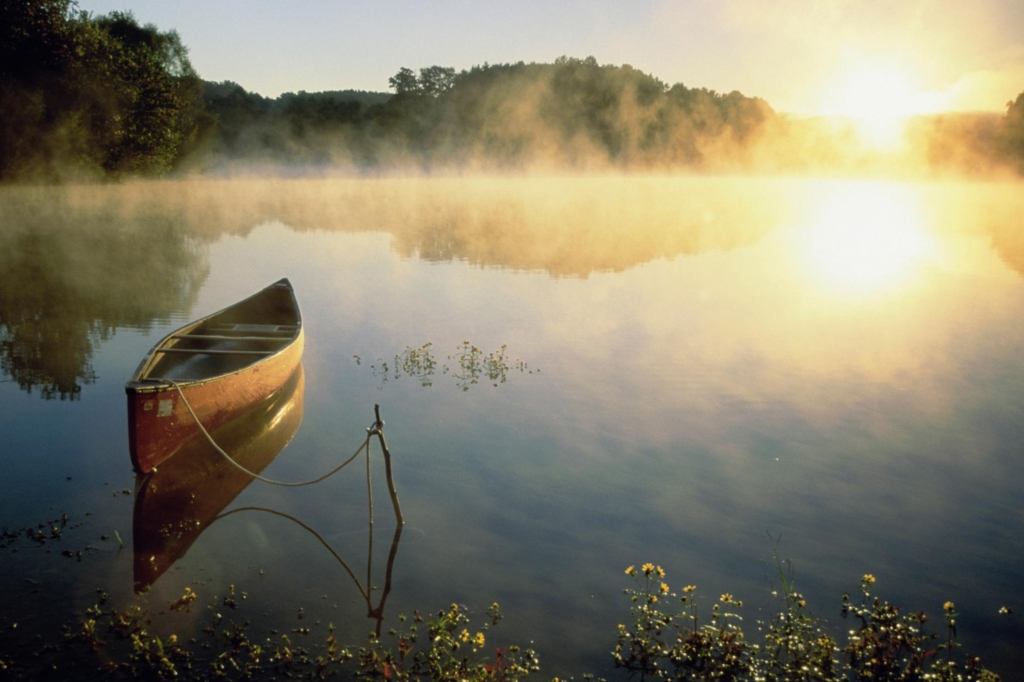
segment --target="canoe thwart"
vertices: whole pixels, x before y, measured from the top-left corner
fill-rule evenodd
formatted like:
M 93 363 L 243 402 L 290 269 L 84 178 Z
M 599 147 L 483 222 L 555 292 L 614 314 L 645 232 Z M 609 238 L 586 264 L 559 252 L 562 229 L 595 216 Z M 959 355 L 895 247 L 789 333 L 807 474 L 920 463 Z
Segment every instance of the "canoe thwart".
M 258 334 L 261 333 L 294 333 L 298 326 L 293 325 L 254 324 L 242 323 L 236 324 L 225 324 L 209 325 L 208 330 L 216 332 L 242 332 Z
M 261 355 L 266 356 L 275 354 L 279 351 L 240 350 L 222 349 L 195 349 L 173 348 L 161 348 L 153 350 L 153 353 L 177 353 L 194 354 L 255 355 Z

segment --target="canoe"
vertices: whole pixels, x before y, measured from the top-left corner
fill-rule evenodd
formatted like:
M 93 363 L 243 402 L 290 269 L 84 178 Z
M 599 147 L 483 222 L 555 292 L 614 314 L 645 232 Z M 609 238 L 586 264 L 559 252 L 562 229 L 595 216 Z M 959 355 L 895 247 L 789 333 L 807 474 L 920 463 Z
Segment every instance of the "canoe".
M 143 593 L 171 566 L 183 556 L 218 516 L 254 479 L 228 462 L 203 437 L 192 440 L 157 470 L 137 475 L 133 516 L 134 592 Z M 261 473 L 291 441 L 302 423 L 304 400 L 304 372 L 301 363 L 290 379 L 277 391 L 236 418 L 211 432 L 214 441 L 249 472 Z
M 132 465 L 138 473 L 148 473 L 202 433 L 196 419 L 210 432 L 229 422 L 282 387 L 300 364 L 304 345 L 304 334 L 298 305 L 290 281 L 282 279 L 250 297 L 168 334 L 151 349 L 125 386 L 127 395 L 129 442 Z M 196 415 L 190 413 L 182 397 Z

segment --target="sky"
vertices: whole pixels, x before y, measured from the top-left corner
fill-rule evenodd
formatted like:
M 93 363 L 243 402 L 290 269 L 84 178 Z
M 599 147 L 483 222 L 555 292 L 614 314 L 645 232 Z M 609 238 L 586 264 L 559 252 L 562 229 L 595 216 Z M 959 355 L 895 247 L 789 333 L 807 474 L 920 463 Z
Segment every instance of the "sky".
M 608 0 L 295 0 L 288 2 L 270 0 L 79 0 L 79 8 L 98 14 L 129 9 L 139 21 L 179 33 L 201 78 L 214 81 L 230 80 L 270 98 L 285 92 L 336 90 L 388 91 L 388 78 L 404 66 L 414 70 L 434 64 L 463 70 L 482 63 L 549 62 L 560 56 L 595 57 L 600 64 L 629 64 L 666 82 L 762 97 L 778 111 L 804 115 L 864 115 L 884 106 L 890 114 L 978 111 L 1005 112 L 1005 105 L 1024 89 L 1024 0 L 635 0 L 627 3 Z

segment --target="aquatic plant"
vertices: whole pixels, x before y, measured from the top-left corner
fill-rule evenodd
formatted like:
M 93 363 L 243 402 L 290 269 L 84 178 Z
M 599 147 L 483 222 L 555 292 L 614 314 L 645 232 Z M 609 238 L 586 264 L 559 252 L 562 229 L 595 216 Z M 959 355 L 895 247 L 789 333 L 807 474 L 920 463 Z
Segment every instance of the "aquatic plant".
M 379 380 L 381 388 L 392 379 L 396 380 L 406 376 L 416 379 L 424 388 L 433 386 L 434 376 L 438 374 L 451 376 L 462 391 L 466 391 L 485 380 L 495 386 L 506 383 L 510 370 L 531 374 L 538 370 L 531 370 L 527 363 L 519 358 L 513 359 L 509 357 L 506 343 L 488 354 L 465 339 L 447 359 L 453 364 L 439 363 L 432 348 L 432 341 L 415 348 L 407 346 L 403 351 L 395 355 L 392 363 L 379 358 L 369 366 L 375 377 Z M 356 365 L 362 365 L 362 358 L 358 355 L 352 355 Z
M 125 607 L 114 605 L 106 592 L 97 589 L 96 602 L 48 637 L 6 618 L 0 629 L 0 672 L 4 679 L 71 678 L 89 677 L 152 680 L 234 680 L 323 679 L 334 676 L 379 682 L 518 682 L 541 670 L 535 650 L 499 643 L 494 631 L 503 618 L 498 603 L 491 604 L 484 622 L 474 622 L 466 608 L 453 604 L 430 615 L 397 616 L 397 626 L 382 634 L 379 627 L 360 646 L 337 641 L 333 624 L 292 627 L 288 632 L 269 631 L 270 636 L 251 635 L 249 620 L 225 618 L 221 610 L 241 618 L 247 593 L 230 584 L 222 596 L 199 595 L 200 588 L 185 587 L 180 597 L 166 603 L 168 613 L 194 611 L 203 620 L 186 641 L 168 630 L 178 616 L 153 613 L 144 594 Z M 744 627 L 743 601 L 730 593 L 721 594 L 707 606 L 692 583 L 673 590 L 667 571 L 655 563 L 627 566 L 629 617 L 618 626 L 611 655 L 615 668 L 630 679 L 671 681 L 716 680 L 751 682 L 997 682 L 999 676 L 983 667 L 979 659 L 966 653 L 958 637 L 956 604 L 946 601 L 938 628 L 927 629 L 931 620 L 923 611 L 910 612 L 874 594 L 876 576 L 864 574 L 854 594 L 843 594 L 839 613 L 849 626 L 840 638 L 834 625 L 811 616 L 806 598 L 798 591 L 793 564 L 775 554 L 777 610 L 760 624 L 765 632 L 754 640 L 752 629 Z M 0 533 L 4 547 L 15 550 L 20 542 L 46 551 L 48 544 L 65 542 L 78 525 L 64 515 L 46 523 Z M 153 622 L 159 617 L 163 635 L 158 635 Z
M 859 627 L 849 630 L 843 647 L 807 611 L 807 602 L 796 589 L 792 563 L 775 558 L 782 589 L 772 593 L 781 599 L 781 610 L 768 621 L 768 628 L 761 642 L 749 642 L 740 624 L 742 602 L 730 594 L 722 594 L 703 623 L 695 600 L 696 586 L 688 585 L 678 594 L 671 591 L 662 568 L 648 562 L 638 570 L 632 565 L 625 570 L 636 586 L 624 591 L 633 603 L 629 625 L 619 625 L 617 643 L 612 653 L 616 666 L 643 680 L 821 681 L 826 682 L 872 681 L 907 682 L 995 682 L 1000 676 L 982 667 L 979 658 L 964 654 L 956 636 L 956 614 L 953 602 L 944 604 L 945 636 L 924 631 L 928 617 L 922 612 L 905 614 L 901 608 L 870 594 L 875 577 L 866 573 L 860 583 L 861 599 L 856 603 L 844 594 L 841 615 L 859 620 Z M 664 605 L 674 597 L 679 606 Z

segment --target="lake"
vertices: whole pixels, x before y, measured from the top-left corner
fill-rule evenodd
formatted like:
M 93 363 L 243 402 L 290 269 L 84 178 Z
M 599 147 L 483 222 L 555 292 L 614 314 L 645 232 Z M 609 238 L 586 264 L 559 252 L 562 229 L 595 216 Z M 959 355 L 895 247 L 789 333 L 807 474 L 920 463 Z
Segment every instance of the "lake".
M 791 559 L 809 610 L 841 634 L 840 597 L 872 573 L 877 594 L 940 622 L 943 602 L 956 602 L 964 645 L 1003 675 L 1024 668 L 1024 456 L 1024 185 L 1017 183 L 909 182 L 711 177 L 512 177 L 214 179 L 0 189 L 0 424 L 2 446 L 0 575 L 0 644 L 9 651 L 38 634 L 48 638 L 107 593 L 112 603 L 148 605 L 157 631 L 187 636 L 203 624 L 205 606 L 185 615 L 166 608 L 189 587 L 205 605 L 245 591 L 228 615 L 267 637 L 331 622 L 343 643 L 359 644 L 379 625 L 396 628 L 398 615 L 463 605 L 477 622 L 495 600 L 506 615 L 487 643 L 534 645 L 546 679 L 591 673 L 609 677 L 617 624 L 629 618 L 626 566 L 650 561 L 664 567 L 673 590 L 693 583 L 706 610 L 726 591 L 742 599 L 747 630 L 772 613 L 777 577 L 771 553 Z M 397 535 L 378 447 L 372 454 L 373 534 L 368 523 L 366 463 L 361 459 L 325 482 L 295 490 L 254 482 L 198 492 L 213 511 L 176 554 L 134 547 L 147 542 L 128 450 L 124 384 L 151 346 L 171 330 L 240 299 L 284 276 L 292 280 L 307 335 L 301 382 L 290 389 L 279 449 L 262 474 L 284 482 L 314 478 L 358 449 L 380 404 L 406 526 Z M 156 567 L 136 596 L 140 561 Z M 45 526 L 67 516 L 58 538 Z M 25 535 L 42 523 L 47 542 Z

